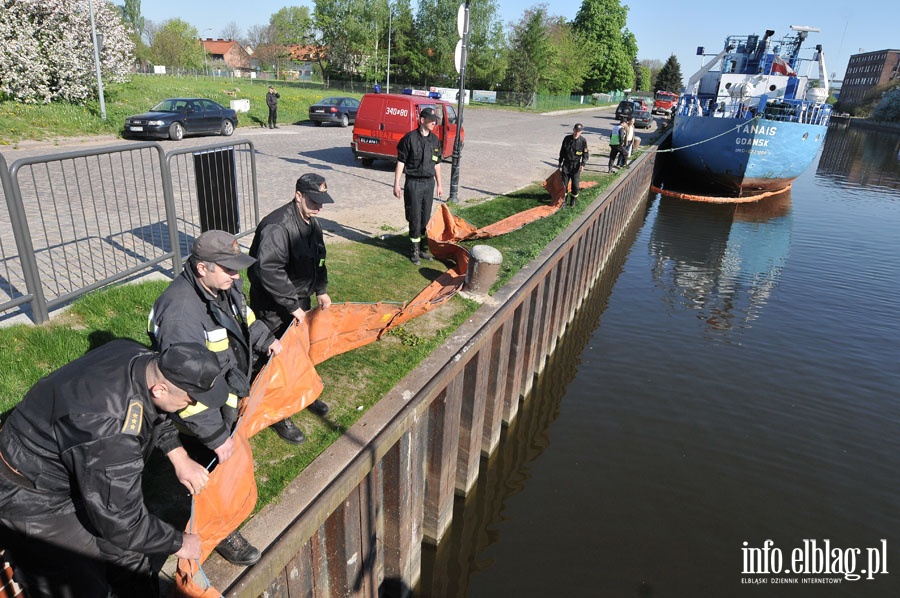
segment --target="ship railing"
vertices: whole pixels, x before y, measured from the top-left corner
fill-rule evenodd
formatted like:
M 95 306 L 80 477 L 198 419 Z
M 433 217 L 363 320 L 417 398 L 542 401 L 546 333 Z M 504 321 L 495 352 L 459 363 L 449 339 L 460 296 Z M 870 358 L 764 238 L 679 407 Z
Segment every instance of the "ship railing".
M 819 125 L 827 125 L 831 111 L 830 105 L 800 100 L 781 100 L 768 103 L 763 116 L 768 120 L 787 122 L 796 122 Z

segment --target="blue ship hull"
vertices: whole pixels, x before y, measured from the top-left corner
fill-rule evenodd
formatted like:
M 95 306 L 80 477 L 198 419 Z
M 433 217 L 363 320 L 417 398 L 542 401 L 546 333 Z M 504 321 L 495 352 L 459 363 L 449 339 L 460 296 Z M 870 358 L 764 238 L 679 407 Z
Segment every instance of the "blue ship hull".
M 675 119 L 673 134 L 673 156 L 679 167 L 738 196 L 783 189 L 808 168 L 821 148 L 827 129 L 826 125 L 762 119 L 727 118 L 678 114 Z

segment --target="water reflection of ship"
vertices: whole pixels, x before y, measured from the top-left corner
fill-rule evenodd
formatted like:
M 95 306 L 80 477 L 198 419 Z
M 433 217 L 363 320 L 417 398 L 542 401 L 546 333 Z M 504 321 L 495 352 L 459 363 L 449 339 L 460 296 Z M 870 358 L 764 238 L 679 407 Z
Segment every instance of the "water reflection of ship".
M 868 129 L 860 126 L 838 127 L 831 125 L 817 166 L 816 176 L 867 187 L 895 190 L 900 188 L 900 164 L 897 159 L 900 148 L 900 132 Z
M 672 310 L 694 309 L 709 331 L 727 331 L 749 327 L 759 315 L 776 285 L 788 255 L 791 239 L 791 199 L 789 191 L 750 204 L 699 204 L 660 196 L 650 241 L 650 251 L 655 260 L 652 270 L 654 279 L 663 291 Z

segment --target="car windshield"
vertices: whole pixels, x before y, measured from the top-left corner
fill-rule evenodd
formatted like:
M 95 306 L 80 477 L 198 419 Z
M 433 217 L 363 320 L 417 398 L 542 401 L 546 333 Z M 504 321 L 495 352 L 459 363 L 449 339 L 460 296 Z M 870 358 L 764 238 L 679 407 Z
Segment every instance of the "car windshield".
M 158 112 L 178 112 L 183 111 L 187 103 L 185 100 L 171 99 L 166 99 L 161 102 L 152 108 L 151 111 Z
M 319 105 L 338 105 L 342 102 L 340 97 L 329 97 L 331 98 L 326 98 L 318 102 Z

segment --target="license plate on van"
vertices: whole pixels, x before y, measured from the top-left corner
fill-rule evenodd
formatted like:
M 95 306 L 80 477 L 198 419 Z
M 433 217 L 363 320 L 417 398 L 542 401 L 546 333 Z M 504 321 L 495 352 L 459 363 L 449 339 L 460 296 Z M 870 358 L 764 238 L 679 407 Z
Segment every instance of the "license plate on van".
M 366 137 L 360 136 L 359 139 L 359 143 L 368 144 L 379 144 L 380 140 L 377 138 Z

